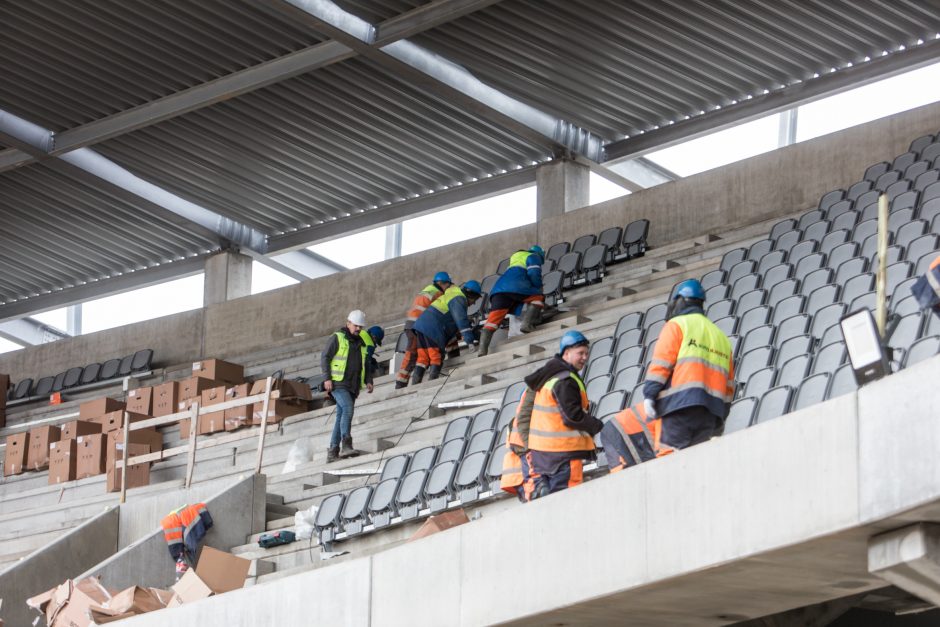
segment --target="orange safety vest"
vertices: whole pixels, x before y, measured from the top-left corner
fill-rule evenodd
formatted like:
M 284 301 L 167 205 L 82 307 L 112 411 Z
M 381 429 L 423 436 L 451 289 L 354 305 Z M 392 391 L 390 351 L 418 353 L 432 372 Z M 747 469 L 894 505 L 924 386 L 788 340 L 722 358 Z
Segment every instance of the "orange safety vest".
M 520 454 L 525 454 L 527 434 L 523 435 L 519 428 L 519 417 L 521 412 L 526 411 L 526 402 L 529 388 L 525 388 L 518 405 L 506 439 L 506 453 L 504 454 L 500 484 L 500 488 L 505 491 L 516 494 L 519 486 L 523 485 L 524 479 Z M 531 404 L 527 405 L 531 408 Z
M 413 324 L 428 307 L 443 293 L 433 283 L 423 288 L 415 298 L 410 309 L 407 313 L 407 322 Z
M 580 388 L 582 410 L 587 411 L 589 407 L 589 402 L 584 384 L 577 374 L 569 371 L 564 371 L 547 381 L 537 392 L 532 413 L 528 441 L 528 448 L 535 451 L 556 452 L 593 451 L 595 447 L 593 437 L 588 433 L 570 428 L 564 424 L 561 411 L 554 394 L 553 389 L 558 382 L 568 377 L 572 378 Z
M 185 547 L 184 543 L 186 538 L 200 520 L 202 513 L 207 512 L 206 506 L 203 502 L 192 505 L 186 505 L 172 512 L 161 520 L 165 540 L 170 550 L 171 554 L 182 553 Z
M 636 463 L 644 461 L 631 436 L 641 435 L 646 438 L 650 448 L 656 457 L 661 457 L 672 453 L 675 449 L 661 443 L 662 431 L 662 418 L 648 420 L 643 403 L 638 403 L 632 407 L 628 407 L 617 413 L 611 421 Z M 605 447 L 605 451 L 608 455 L 609 472 L 617 472 L 628 466 L 628 461 L 618 454 L 619 463 L 615 465 L 609 456 L 612 451 L 607 451 Z

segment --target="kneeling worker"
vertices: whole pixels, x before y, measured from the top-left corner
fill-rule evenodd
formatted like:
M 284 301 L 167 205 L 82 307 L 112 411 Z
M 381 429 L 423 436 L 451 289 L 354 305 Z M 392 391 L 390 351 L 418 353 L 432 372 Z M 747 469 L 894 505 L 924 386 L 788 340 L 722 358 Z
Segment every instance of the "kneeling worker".
M 648 420 L 643 402 L 624 409 L 606 422 L 600 433 L 600 438 L 611 474 L 627 467 L 669 454 L 674 450 L 661 442 L 662 419 Z
M 443 358 L 443 353 L 450 340 L 459 333 L 467 344 L 471 352 L 476 349 L 478 343 L 467 315 L 468 306 L 481 297 L 482 289 L 478 282 L 472 280 L 464 283 L 462 287 L 451 286 L 423 312 L 412 328 L 416 335 L 418 347 L 417 363 L 412 378 L 412 384 L 421 383 L 426 369 L 430 380 L 436 379 L 440 374 Z
M 536 245 L 527 250 L 519 250 L 511 256 L 509 266 L 497 281 L 490 293 L 490 310 L 480 338 L 480 357 L 488 354 L 489 346 L 494 333 L 510 310 L 523 306 L 521 332 L 526 333 L 532 332 L 540 320 L 540 315 L 544 305 L 544 296 L 542 292 L 542 272 L 541 267 L 544 260 L 544 253 L 541 247 Z
M 940 255 L 933 261 L 924 275 L 920 276 L 911 288 L 911 290 L 922 310 L 932 310 L 934 314 L 940 317 Z
M 403 355 L 400 368 L 396 378 L 396 390 L 407 386 L 416 362 L 418 350 L 417 339 L 413 329 L 414 325 L 417 320 L 437 298 L 441 296 L 453 283 L 448 273 L 441 270 L 434 275 L 432 283 L 421 290 L 414 299 L 405 321 L 404 330 L 408 343 Z
M 705 293 L 699 281 L 692 279 L 680 283 L 675 289 L 669 304 L 666 316 L 667 322 L 660 332 L 647 373 L 643 390 L 645 412 L 649 421 L 662 416 L 662 442 L 676 449 L 682 449 L 708 440 L 715 434 L 728 414 L 734 391 L 732 351 L 728 337 L 705 316 L 703 309 Z
M 578 373 L 585 365 L 589 352 L 589 341 L 579 330 L 566 331 L 560 340 L 559 353 L 525 380 L 528 387 L 536 391 L 529 429 L 528 446 L 530 451 L 531 471 L 535 483 L 533 498 L 538 498 L 583 483 L 583 460 L 595 458 L 594 435 L 601 431 L 603 423 L 588 413 L 589 402 L 584 384 Z

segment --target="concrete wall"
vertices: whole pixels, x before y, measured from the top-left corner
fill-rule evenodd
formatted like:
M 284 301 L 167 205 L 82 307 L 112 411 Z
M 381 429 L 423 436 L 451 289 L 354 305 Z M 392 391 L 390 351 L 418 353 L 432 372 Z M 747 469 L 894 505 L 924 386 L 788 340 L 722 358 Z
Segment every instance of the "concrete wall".
M 145 532 L 114 555 L 87 569 L 81 576 L 98 575 L 105 587 L 121 589 L 134 585 L 167 588 L 174 583 L 175 571 L 159 522 L 169 511 L 186 503 L 205 502 L 215 524 L 206 536 L 202 545 L 225 550 L 244 544 L 248 536 L 263 530 L 265 522 L 265 476 L 253 475 L 242 479 L 206 499 L 197 483 L 189 492 L 182 491 L 164 498 L 142 501 L 127 508 L 122 516 L 122 524 L 127 523 Z M 128 538 L 127 534 L 121 533 L 122 542 Z
M 911 520 L 940 520 L 940 423 L 936 419 L 940 356 L 850 394 L 541 500 L 490 516 L 428 538 L 367 557 L 278 580 L 180 608 L 129 619 L 126 627 L 285 624 L 402 625 L 562 624 L 723 625 L 854 594 L 886 585 L 867 571 L 867 538 Z
M 116 552 L 120 516 L 118 508 L 112 508 L 107 510 L 18 562 L 0 574 L 0 597 L 3 601 L 0 616 L 8 626 L 29 625 L 38 614 L 26 606 L 25 601 L 29 598 L 57 586 L 65 579 L 83 571 Z
M 299 333 L 318 338 L 342 323 L 347 312 L 361 307 L 373 322 L 399 320 L 416 291 L 438 270 L 445 269 L 461 281 L 494 273 L 498 261 L 517 249 L 537 241 L 545 246 L 643 217 L 653 221 L 649 240 L 655 246 L 726 229 L 815 206 L 824 192 L 857 182 L 868 165 L 906 151 L 911 139 L 940 128 L 940 102 L 905 112 L 676 181 L 530 225 L 459 243 L 213 306 L 206 309 L 59 342 L 0 356 L 0 372 L 9 373 L 16 379 L 56 374 L 68 367 L 120 355 L 145 346 L 153 347 L 159 364 L 182 363 L 200 358 L 241 355 L 274 342 L 286 342 Z

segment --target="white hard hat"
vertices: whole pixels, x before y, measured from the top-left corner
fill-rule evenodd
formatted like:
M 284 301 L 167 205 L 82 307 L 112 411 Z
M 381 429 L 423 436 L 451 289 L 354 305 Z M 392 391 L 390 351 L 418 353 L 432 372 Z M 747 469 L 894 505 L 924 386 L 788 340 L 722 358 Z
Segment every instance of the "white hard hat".
M 355 325 L 364 327 L 367 323 L 366 322 L 366 317 L 364 312 L 360 310 L 353 310 L 348 314 L 347 320 Z

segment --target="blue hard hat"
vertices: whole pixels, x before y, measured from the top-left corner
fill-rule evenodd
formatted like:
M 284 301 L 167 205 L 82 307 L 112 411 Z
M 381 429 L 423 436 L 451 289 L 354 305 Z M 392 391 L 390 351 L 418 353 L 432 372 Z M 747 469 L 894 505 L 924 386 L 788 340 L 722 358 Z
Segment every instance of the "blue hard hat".
M 381 327 L 376 325 L 369 328 L 367 331 L 377 345 L 381 345 L 384 339 L 385 335 L 384 329 Z
M 452 279 L 447 272 L 442 271 L 438 272 L 434 275 L 433 282 L 437 283 L 438 282 L 442 282 L 453 283 Z
M 541 247 L 537 245 L 533 245 L 528 251 L 529 252 L 538 255 L 544 259 L 545 255 L 544 251 Z
M 470 280 L 463 283 L 462 290 L 465 292 L 469 292 L 474 293 L 478 295 L 482 295 L 483 291 L 480 283 L 474 280 Z
M 589 341 L 580 331 L 574 330 L 566 331 L 561 338 L 559 346 L 559 353 L 562 355 L 567 348 L 584 345 L 585 346 L 589 345 Z
M 674 290 L 671 299 L 684 298 L 696 299 L 704 301 L 706 297 L 704 289 L 699 281 L 695 279 L 689 279 L 678 284 Z

